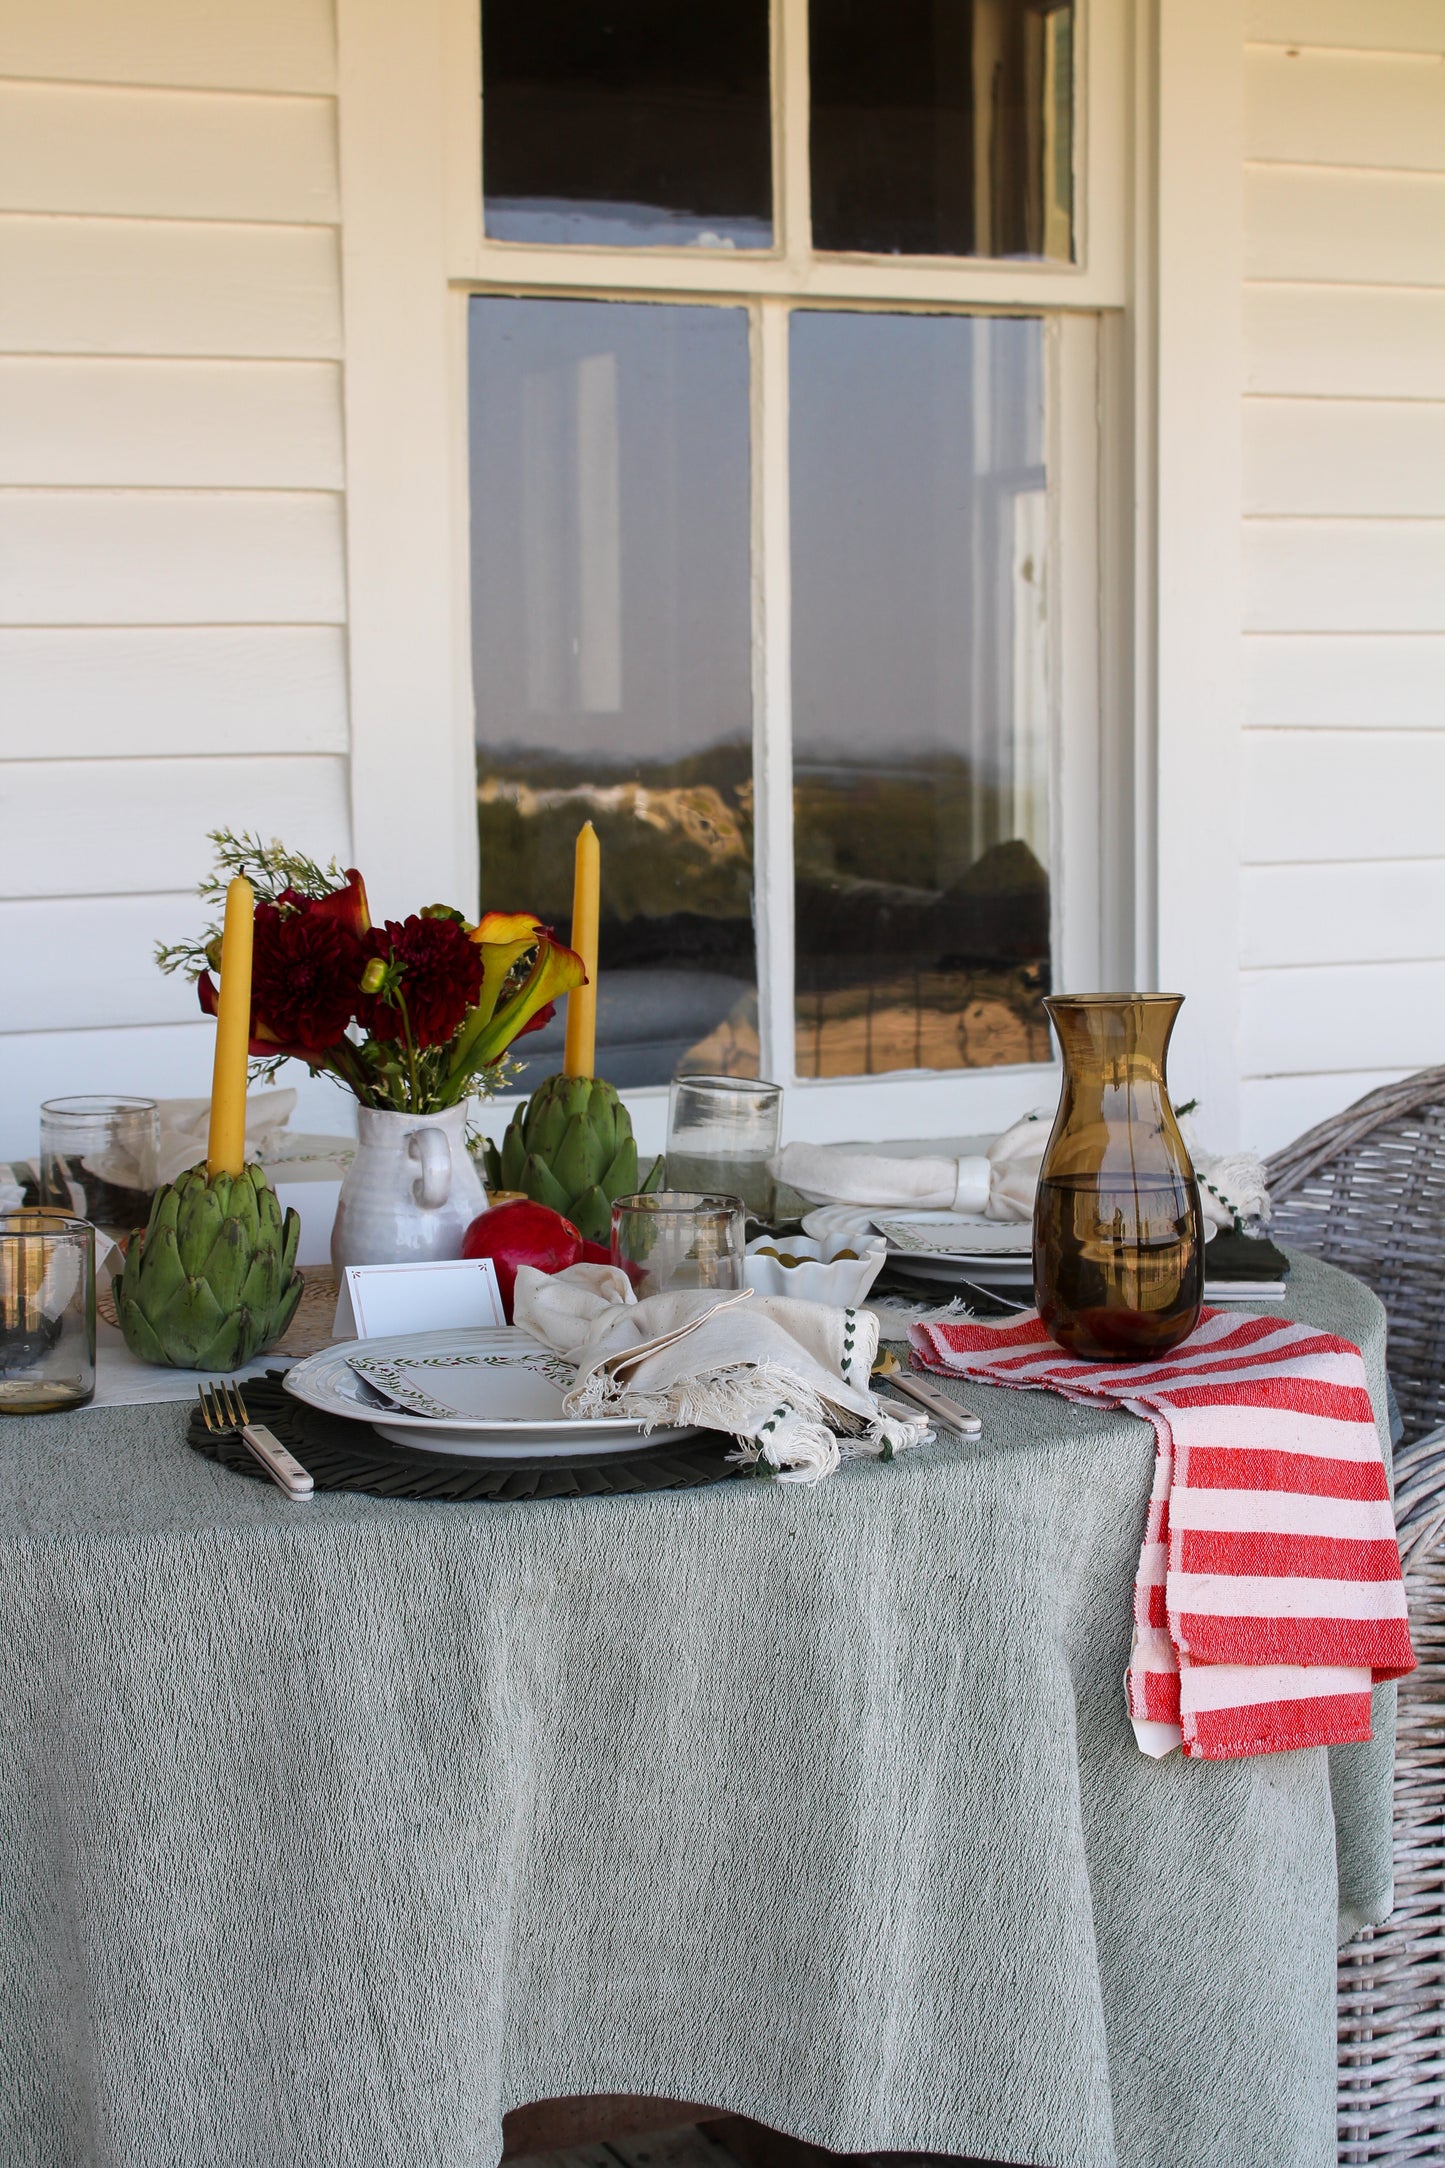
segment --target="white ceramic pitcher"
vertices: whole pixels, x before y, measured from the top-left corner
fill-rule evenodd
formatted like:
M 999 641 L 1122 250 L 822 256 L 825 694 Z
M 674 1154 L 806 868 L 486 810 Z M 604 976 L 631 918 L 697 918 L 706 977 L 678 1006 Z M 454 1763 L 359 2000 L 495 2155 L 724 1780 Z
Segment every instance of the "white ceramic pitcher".
M 465 1146 L 466 1103 L 430 1115 L 358 1108 L 358 1148 L 342 1185 L 331 1241 L 332 1266 L 339 1272 L 347 1265 L 433 1261 L 459 1258 L 466 1228 L 487 1206 L 485 1190 Z

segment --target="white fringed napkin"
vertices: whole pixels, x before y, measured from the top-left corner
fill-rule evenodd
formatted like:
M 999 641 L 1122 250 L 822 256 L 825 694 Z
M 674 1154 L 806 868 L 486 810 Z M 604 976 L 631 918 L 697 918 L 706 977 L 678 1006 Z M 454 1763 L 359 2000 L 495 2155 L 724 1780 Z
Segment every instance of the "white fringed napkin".
M 569 1416 L 622 1416 L 651 1426 L 692 1425 L 733 1434 L 742 1464 L 763 1463 L 787 1482 L 814 1482 L 832 1473 L 843 1457 L 887 1455 L 920 1442 L 928 1420 L 875 1398 L 868 1385 L 878 1345 L 879 1321 L 871 1312 L 741 1293 L 686 1290 L 637 1300 L 627 1274 L 617 1267 L 582 1264 L 551 1276 L 525 1266 L 517 1272 L 513 1321 L 578 1366 L 576 1382 L 563 1403 Z
M 1036 1108 L 996 1137 L 984 1156 L 897 1158 L 844 1146 L 789 1143 L 770 1163 L 770 1172 L 815 1205 L 897 1211 L 945 1210 L 979 1214 L 998 1221 L 1031 1220 L 1039 1172 L 1052 1126 L 1052 1111 Z M 1216 1157 L 1200 1150 L 1186 1126 L 1185 1134 L 1197 1172 L 1205 1220 L 1225 1229 L 1248 1217 L 1268 1218 L 1269 1206 L 1263 1164 L 1249 1153 Z M 843 1219 L 813 1228 L 809 1214 L 809 1230 L 843 1236 Z

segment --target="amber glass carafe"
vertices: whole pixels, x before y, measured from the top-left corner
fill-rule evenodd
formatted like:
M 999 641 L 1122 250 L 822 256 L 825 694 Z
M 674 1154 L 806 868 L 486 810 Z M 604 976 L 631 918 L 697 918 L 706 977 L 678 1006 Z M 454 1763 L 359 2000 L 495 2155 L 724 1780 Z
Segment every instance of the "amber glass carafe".
M 1160 994 L 1054 996 L 1045 1002 L 1059 1039 L 1065 1068 L 1060 1103 L 1040 1172 L 1034 1220 L 1033 1259 L 1036 1302 L 1044 1325 L 1056 1343 L 1081 1359 L 1132 1362 L 1170 1350 L 1187 1337 L 1198 1320 L 1202 1299 L 1204 1251 L 1200 1198 L 1193 1168 L 1173 1113 L 1165 1080 L 1166 1047 L 1183 997 Z

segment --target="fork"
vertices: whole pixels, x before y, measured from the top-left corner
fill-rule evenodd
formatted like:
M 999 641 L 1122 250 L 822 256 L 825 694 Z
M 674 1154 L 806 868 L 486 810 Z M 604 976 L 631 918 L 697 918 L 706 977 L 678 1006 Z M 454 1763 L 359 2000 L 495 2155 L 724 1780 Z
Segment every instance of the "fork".
M 214 1434 L 238 1434 L 276 1484 L 294 1501 L 314 1495 L 314 1480 L 267 1426 L 250 1422 L 239 1381 L 221 1382 L 212 1387 L 198 1386 L 198 1396 L 204 1426 Z

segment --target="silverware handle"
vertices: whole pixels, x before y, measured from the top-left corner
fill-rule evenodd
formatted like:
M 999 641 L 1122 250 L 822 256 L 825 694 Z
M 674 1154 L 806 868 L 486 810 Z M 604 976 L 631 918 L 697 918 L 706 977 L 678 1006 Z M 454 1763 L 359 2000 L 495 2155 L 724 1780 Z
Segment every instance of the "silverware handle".
M 314 1482 L 311 1476 L 267 1426 L 250 1423 L 242 1426 L 239 1435 L 279 1486 L 294 1497 L 308 1497 L 314 1493 Z
M 887 1382 L 961 1435 L 978 1437 L 982 1431 L 981 1419 L 937 1388 L 923 1382 L 910 1372 L 900 1372 L 889 1377 Z

